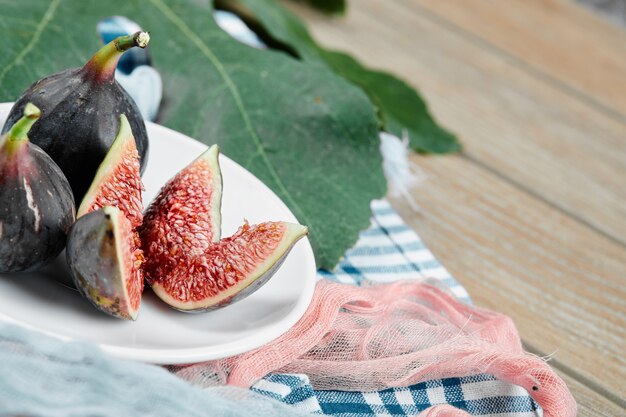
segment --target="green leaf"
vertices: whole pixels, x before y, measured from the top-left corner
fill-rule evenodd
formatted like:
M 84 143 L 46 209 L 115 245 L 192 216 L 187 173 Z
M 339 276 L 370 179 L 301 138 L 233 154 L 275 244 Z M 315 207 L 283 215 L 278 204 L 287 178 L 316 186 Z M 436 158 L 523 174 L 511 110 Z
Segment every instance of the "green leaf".
M 353 58 L 343 53 L 327 50 L 317 45 L 303 24 L 293 15 L 283 8 L 273 0 L 221 0 L 219 4 L 243 17 L 254 30 L 261 31 L 262 36 L 271 46 L 284 49 L 296 55 L 304 61 L 317 62 L 331 69 L 352 83 L 362 88 L 377 108 L 381 126 L 386 130 L 398 136 L 402 136 L 406 130 L 412 149 L 422 152 L 443 153 L 460 151 L 460 145 L 455 136 L 438 125 L 431 116 L 425 102 L 415 90 L 397 77 L 387 73 L 368 69 Z
M 346 7 L 345 0 L 291 0 L 302 3 L 307 3 L 313 7 L 325 13 L 341 15 L 345 13 Z
M 343 53 L 331 51 L 322 51 L 322 56 L 326 63 L 337 73 L 363 89 L 378 109 L 381 122 L 385 130 L 399 137 L 404 136 L 404 130 L 408 134 L 410 146 L 415 150 L 424 152 L 441 153 L 455 152 L 460 150 L 460 145 L 455 136 L 436 124 L 429 112 L 426 104 L 416 91 L 403 81 L 392 75 L 384 72 L 370 70 L 364 67 L 352 57 Z
M 93 1 L 71 0 L 24 0 L 3 8 L 0 24 L 3 28 L 3 52 L 0 56 L 0 101 L 13 101 L 30 84 L 45 75 L 83 64 L 100 46 L 94 29 L 98 19 L 112 15 L 124 15 L 134 20 L 151 33 L 151 49 L 154 63 L 163 76 L 164 92 L 161 120 L 163 124 L 209 144 L 218 142 L 225 154 L 249 169 L 276 192 L 291 209 L 302 224 L 308 225 L 318 267 L 333 267 L 346 250 L 355 243 L 359 231 L 369 225 L 370 201 L 385 194 L 385 181 L 382 173 L 376 115 L 366 95 L 329 70 L 315 64 L 294 60 L 279 52 L 257 50 L 238 43 L 216 26 L 212 17 L 212 5 L 210 1 L 121 0 Z

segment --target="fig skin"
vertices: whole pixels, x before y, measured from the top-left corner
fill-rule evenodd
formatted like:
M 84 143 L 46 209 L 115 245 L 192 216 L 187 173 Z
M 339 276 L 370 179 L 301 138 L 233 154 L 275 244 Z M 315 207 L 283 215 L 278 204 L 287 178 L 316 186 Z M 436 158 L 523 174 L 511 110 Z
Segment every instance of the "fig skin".
M 21 128 L 28 131 L 28 127 L 23 124 L 25 118 L 37 119 L 40 110 L 30 104 L 25 111 L 25 117 L 1 140 L 0 149 L 0 272 L 5 273 L 37 270 L 58 256 L 65 246 L 67 234 L 75 220 L 75 205 L 70 186 L 60 169 L 48 155 L 39 147 L 29 142 L 25 131 L 22 138 L 16 131 Z
M 68 237 L 66 252 L 66 258 L 75 286 L 83 296 L 98 309 L 114 317 L 129 320 L 136 320 L 138 312 L 130 307 L 129 299 L 125 284 L 126 276 L 129 272 L 124 270 L 124 247 L 123 240 L 128 238 L 124 233 L 120 222 L 129 222 L 121 212 L 115 207 L 107 206 L 101 209 L 88 213 L 80 217 L 73 226 Z
M 41 109 L 43 114 L 39 121 L 33 126 L 29 135 L 31 142 L 41 147 L 59 166 L 67 178 L 72 188 L 75 201 L 80 201 L 89 187 L 99 165 L 105 157 L 118 132 L 120 114 L 126 114 L 136 141 L 142 172 L 147 162 L 148 150 L 148 137 L 144 121 L 135 102 L 114 78 L 115 67 L 123 52 L 133 46 L 145 47 L 150 39 L 146 32 L 139 32 L 133 35 L 117 38 L 99 51 L 81 68 L 68 69 L 45 77 L 31 85 L 17 100 L 11 110 L 3 129 L 3 133 L 8 131 L 21 116 L 26 103 L 31 102 Z

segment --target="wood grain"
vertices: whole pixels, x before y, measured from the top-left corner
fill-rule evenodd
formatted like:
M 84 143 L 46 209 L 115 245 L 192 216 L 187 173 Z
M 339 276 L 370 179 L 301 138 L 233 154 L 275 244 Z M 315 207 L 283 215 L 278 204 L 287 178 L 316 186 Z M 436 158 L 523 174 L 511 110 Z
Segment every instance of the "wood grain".
M 396 199 L 392 201 L 405 221 L 415 229 L 435 255 L 466 288 L 476 303 L 509 314 L 514 320 L 524 341 L 543 355 L 554 353 L 554 361 L 565 368 L 576 370 L 602 389 L 623 397 L 626 393 L 623 382 L 626 378 L 626 359 L 623 348 L 626 344 L 626 287 L 622 278 L 626 276 L 626 248 L 596 233 L 555 209 L 500 180 L 484 169 L 461 157 L 432 158 L 414 156 L 414 160 L 424 169 L 429 178 L 414 194 L 422 210 L 415 214 L 406 203 Z
M 578 404 L 578 417 L 614 417 L 626 415 L 626 409 L 598 394 L 575 379 L 561 373 L 560 375 L 564 380 L 570 390 L 576 399 Z
M 580 93 L 616 117 L 626 119 L 626 76 L 626 33 L 623 29 L 607 23 L 571 1 L 563 0 L 510 0 L 506 1 L 490 0 L 471 1 L 471 6 L 464 0 L 431 1 L 427 0 L 400 0 L 407 8 L 424 8 L 479 42 L 483 41 L 519 60 L 519 64 L 530 67 L 540 77 L 548 77 L 555 83 L 575 94 Z
M 538 354 L 554 354 L 553 365 L 562 372 L 579 403 L 581 416 L 626 415 L 626 359 L 623 354 L 626 343 L 626 165 L 626 41 L 625 34 L 561 0 L 499 2 L 492 0 L 430 2 L 425 0 L 400 0 L 392 2 L 362 0 L 351 3 L 348 17 L 334 21 L 297 6 L 289 6 L 307 21 L 317 39 L 333 48 L 348 51 L 368 65 L 394 72 L 422 91 L 436 116 L 445 126 L 458 133 L 466 149 L 461 157 L 412 157 L 424 168 L 430 179 L 413 193 L 423 210 L 416 214 L 402 200 L 392 200 L 393 204 L 447 268 L 466 286 L 476 303 L 512 315 L 527 346 Z
M 438 120 L 459 135 L 468 156 L 543 199 L 617 240 L 626 241 L 626 125 L 535 76 L 499 54 L 469 41 L 463 36 L 430 20 L 406 5 L 410 2 L 378 2 L 374 0 L 361 0 L 344 20 L 332 21 L 309 12 L 305 14 L 317 38 L 325 44 L 351 52 L 368 65 L 394 72 L 419 88 L 426 97 Z

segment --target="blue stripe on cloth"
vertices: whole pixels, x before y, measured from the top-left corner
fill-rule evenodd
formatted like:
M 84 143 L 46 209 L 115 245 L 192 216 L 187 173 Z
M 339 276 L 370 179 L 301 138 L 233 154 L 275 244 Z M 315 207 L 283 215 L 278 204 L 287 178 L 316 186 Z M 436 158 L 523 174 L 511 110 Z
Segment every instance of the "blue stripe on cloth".
M 367 402 L 363 396 L 363 393 L 355 392 L 329 391 L 316 391 L 317 396 L 321 409 L 324 414 L 329 414 L 343 416 L 365 415 L 368 416 L 374 415 L 372 408 Z
M 316 394 L 311 385 L 306 375 L 280 374 L 270 374 L 250 388 L 251 390 L 266 396 L 297 407 L 301 410 L 311 413 L 320 414 L 322 413 Z
M 493 412 L 488 412 L 485 410 L 497 410 L 498 415 L 500 416 L 520 414 L 531 415 L 536 415 L 537 407 L 536 403 L 530 397 L 512 396 L 500 396 L 496 397 L 487 397 L 479 399 L 466 401 L 464 410 L 473 415 L 481 416 L 480 415 L 492 414 Z
M 407 388 L 410 393 L 415 405 L 417 406 L 418 410 L 423 410 L 431 405 L 426 389 L 427 383 L 418 383 Z
M 458 378 L 449 378 L 441 381 L 444 388 L 444 393 L 446 402 L 458 408 L 463 409 L 467 409 L 467 405 L 464 399 L 464 394 L 462 389 L 461 380 Z
M 321 405 L 323 414 L 332 415 L 339 417 L 368 416 L 376 415 L 372 409 L 368 404 L 362 403 L 323 403 Z
M 347 262 L 342 262 L 342 263 L 338 269 L 342 272 L 353 275 L 359 275 L 360 271 L 359 270 L 355 268 Z
M 378 207 L 373 207 L 372 211 L 375 216 L 381 216 L 390 215 L 397 216 L 397 215 L 396 211 L 390 206 L 386 206 L 388 207 L 382 207 L 376 208 Z
M 440 265 L 434 260 L 430 261 L 408 264 L 384 265 L 372 266 L 365 266 L 357 267 L 350 263 L 343 261 L 339 266 L 339 268 L 347 273 L 363 275 L 364 274 L 388 274 L 412 272 L 418 272 L 426 270 L 438 268 Z M 419 276 L 415 277 L 419 279 Z
M 421 241 L 414 241 L 405 244 L 386 246 L 358 246 L 348 251 L 347 256 L 351 257 L 358 256 L 378 256 L 417 251 L 427 249 Z
M 394 226 L 390 226 L 385 228 L 372 228 L 361 232 L 361 236 L 375 236 L 384 235 L 390 233 L 400 233 L 410 231 L 412 231 L 408 226 L 404 225 L 398 225 Z
M 386 409 L 387 413 L 394 415 L 406 415 L 407 411 L 399 402 L 398 398 L 395 391 L 391 390 L 383 390 L 378 393 L 379 396 Z

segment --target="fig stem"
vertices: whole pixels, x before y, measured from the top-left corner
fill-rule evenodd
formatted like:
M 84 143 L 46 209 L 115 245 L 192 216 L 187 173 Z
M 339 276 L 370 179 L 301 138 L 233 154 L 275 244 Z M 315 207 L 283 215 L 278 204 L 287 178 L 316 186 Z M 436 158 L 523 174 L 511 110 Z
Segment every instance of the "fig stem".
M 150 41 L 150 37 L 148 32 L 139 31 L 131 35 L 119 36 L 104 46 L 94 54 L 92 58 L 87 62 L 83 68 L 84 72 L 97 81 L 101 82 L 108 81 L 112 82 L 117 64 L 122 54 L 129 49 L 136 46 L 144 49 Z
M 40 118 L 41 112 L 35 105 L 31 103 L 27 103 L 23 111 L 23 117 L 18 120 L 9 131 L 8 136 L 9 141 L 17 142 L 29 139 L 27 135 L 33 124 Z

